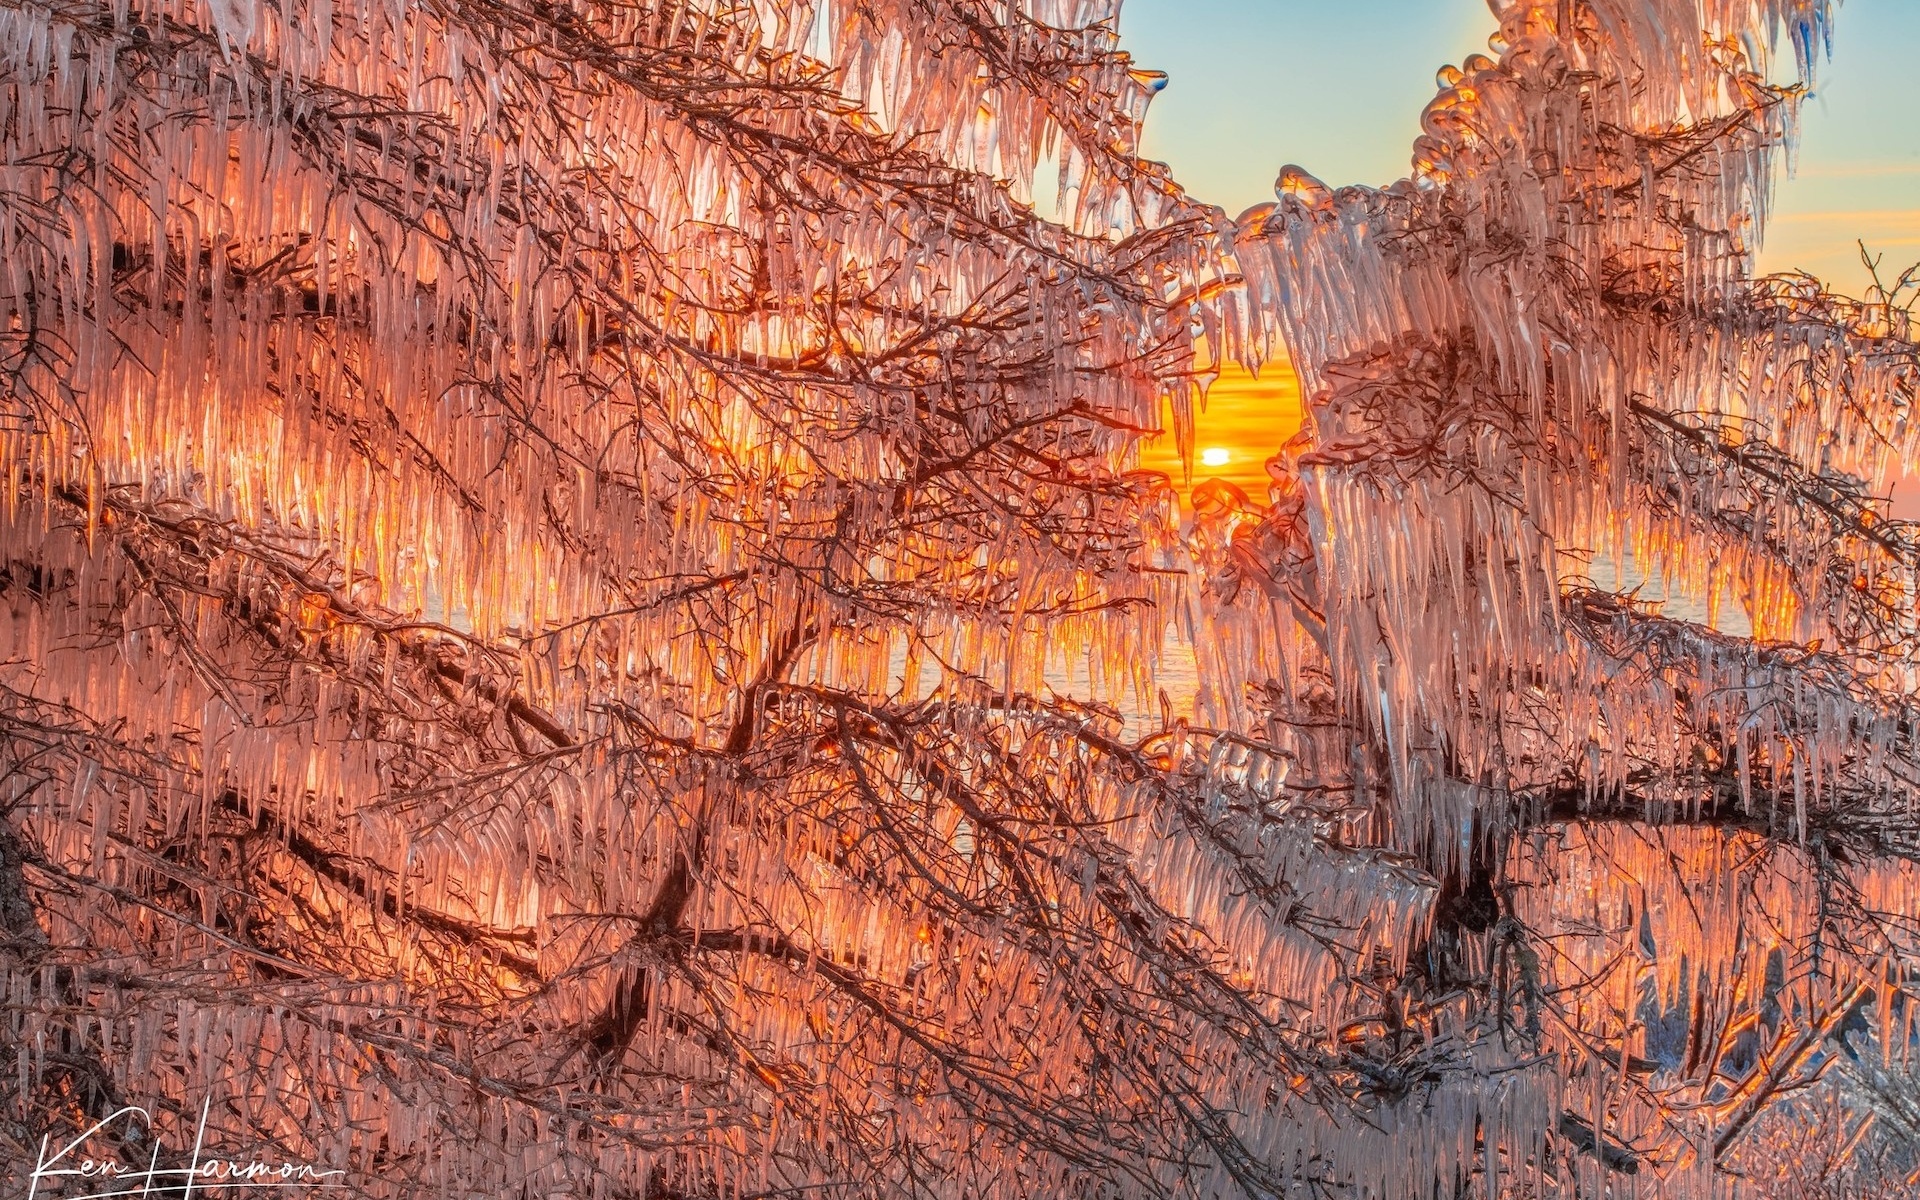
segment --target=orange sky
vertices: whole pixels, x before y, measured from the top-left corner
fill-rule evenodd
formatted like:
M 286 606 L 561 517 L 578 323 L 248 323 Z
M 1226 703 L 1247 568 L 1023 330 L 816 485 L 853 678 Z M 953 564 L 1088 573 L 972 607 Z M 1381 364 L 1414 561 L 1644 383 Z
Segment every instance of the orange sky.
M 1304 418 L 1298 379 L 1289 362 L 1284 359 L 1265 365 L 1258 380 L 1230 362 L 1209 391 L 1205 409 L 1197 414 L 1192 484 L 1214 478 L 1226 480 L 1242 488 L 1253 501 L 1263 504 L 1267 501 L 1265 462 L 1301 425 Z M 1169 433 L 1142 445 L 1141 466 L 1167 474 L 1178 490 L 1185 506 L 1192 488 L 1184 480 L 1168 415 Z M 1902 520 L 1920 520 L 1920 470 L 1912 470 L 1893 485 L 1891 515 Z M 1202 464 L 1201 455 L 1208 447 L 1227 451 L 1228 461 L 1219 467 Z
M 1265 504 L 1267 480 L 1264 463 L 1299 427 L 1303 419 L 1299 382 L 1289 362 L 1283 360 L 1266 365 L 1257 379 L 1236 365 L 1228 365 L 1208 392 L 1204 411 L 1197 413 L 1193 483 L 1219 477 L 1240 487 L 1255 501 Z M 1185 485 L 1172 431 L 1142 447 L 1141 466 L 1167 474 L 1185 499 L 1190 489 Z M 1201 455 L 1208 447 L 1227 451 L 1229 461 L 1217 467 L 1202 464 Z

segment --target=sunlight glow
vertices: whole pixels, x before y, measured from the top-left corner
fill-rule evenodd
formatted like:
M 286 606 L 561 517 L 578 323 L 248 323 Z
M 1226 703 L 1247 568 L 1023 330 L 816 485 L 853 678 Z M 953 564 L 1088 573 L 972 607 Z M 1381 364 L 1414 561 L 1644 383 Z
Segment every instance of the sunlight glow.
M 1230 461 L 1231 455 L 1228 449 L 1220 447 L 1210 447 L 1203 450 L 1201 456 L 1202 465 L 1212 467 L 1224 466 Z

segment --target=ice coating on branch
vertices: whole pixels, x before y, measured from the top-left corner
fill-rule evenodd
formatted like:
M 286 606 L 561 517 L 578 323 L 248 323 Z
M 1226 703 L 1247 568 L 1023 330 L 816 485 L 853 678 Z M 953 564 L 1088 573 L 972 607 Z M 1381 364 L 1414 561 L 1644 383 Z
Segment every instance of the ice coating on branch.
M 1332 193 L 1326 185 L 1303 168 L 1293 164 L 1289 164 L 1282 167 L 1276 178 L 1274 188 L 1276 196 L 1283 204 L 1291 202 L 1309 211 L 1329 207 L 1332 202 Z

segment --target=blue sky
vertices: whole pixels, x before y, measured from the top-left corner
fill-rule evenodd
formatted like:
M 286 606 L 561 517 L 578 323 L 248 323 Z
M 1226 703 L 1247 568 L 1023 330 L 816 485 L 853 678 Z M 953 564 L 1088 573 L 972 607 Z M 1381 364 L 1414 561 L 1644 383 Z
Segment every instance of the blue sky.
M 1406 172 L 1408 151 L 1438 68 L 1484 48 L 1494 24 L 1481 0 L 1124 0 L 1123 41 L 1140 66 L 1167 71 L 1171 78 L 1149 117 L 1144 152 L 1170 163 L 1189 191 L 1234 213 L 1272 197 L 1272 180 L 1281 164 L 1295 161 L 1331 184 L 1388 182 Z M 1920 50 L 1920 0 L 1843 0 L 1836 23 L 1833 55 L 1807 108 L 1796 177 L 1782 186 L 1761 265 L 1765 270 L 1808 269 L 1855 293 L 1867 282 L 1853 240 L 1862 236 L 1894 266 L 1920 259 Z

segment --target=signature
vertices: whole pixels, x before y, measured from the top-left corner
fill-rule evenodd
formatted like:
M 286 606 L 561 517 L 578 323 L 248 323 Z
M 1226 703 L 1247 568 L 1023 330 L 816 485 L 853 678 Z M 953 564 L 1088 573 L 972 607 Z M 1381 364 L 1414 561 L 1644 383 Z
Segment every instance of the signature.
M 160 1167 L 158 1138 L 148 1162 L 144 1166 L 107 1158 L 84 1157 L 83 1150 L 92 1137 L 120 1119 L 139 1120 L 152 1130 L 152 1113 L 138 1106 L 127 1106 L 101 1119 L 64 1146 L 54 1147 L 50 1135 L 43 1136 L 36 1164 L 30 1178 L 27 1200 L 34 1200 L 45 1181 L 75 1179 L 106 1186 L 109 1190 L 65 1193 L 62 1200 L 105 1200 L 112 1197 L 147 1197 L 158 1188 L 164 1193 L 176 1193 L 180 1200 L 190 1200 L 194 1192 L 253 1187 L 343 1187 L 345 1172 L 288 1161 L 235 1160 L 203 1157 L 203 1146 L 210 1104 L 203 1103 L 191 1159 L 186 1166 Z

